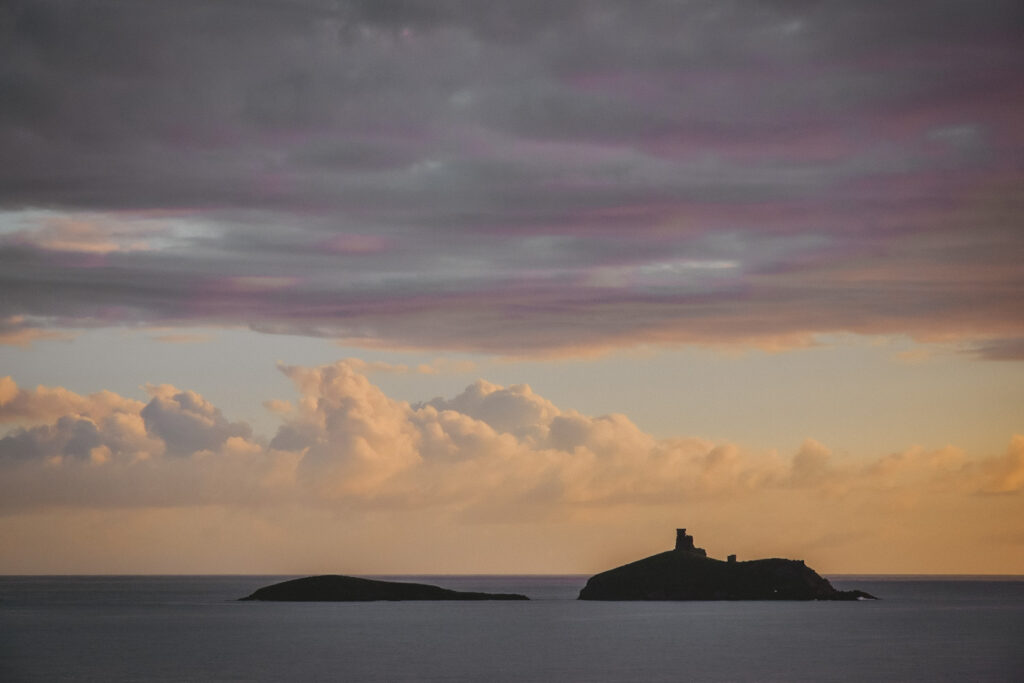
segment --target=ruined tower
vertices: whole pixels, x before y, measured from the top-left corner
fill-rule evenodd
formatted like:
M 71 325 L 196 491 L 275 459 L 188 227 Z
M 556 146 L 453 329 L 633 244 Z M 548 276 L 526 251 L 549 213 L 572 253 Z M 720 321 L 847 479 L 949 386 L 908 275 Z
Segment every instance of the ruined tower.
M 695 547 L 692 536 L 686 534 L 686 528 L 678 528 L 676 538 L 675 551 L 681 552 L 685 552 L 706 557 L 706 552 L 704 549 Z

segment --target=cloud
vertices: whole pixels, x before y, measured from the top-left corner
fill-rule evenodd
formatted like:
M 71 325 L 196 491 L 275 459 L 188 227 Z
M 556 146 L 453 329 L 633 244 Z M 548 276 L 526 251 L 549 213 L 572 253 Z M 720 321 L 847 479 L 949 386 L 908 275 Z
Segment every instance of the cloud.
M 1024 338 L 1007 338 L 979 344 L 973 351 L 975 353 L 986 359 L 995 360 L 1006 360 L 1010 361 L 1019 360 L 1024 360 Z
M 388 397 L 361 372 L 365 364 L 346 360 L 322 367 L 279 366 L 300 392 L 297 404 L 273 403 L 283 423 L 269 442 L 253 435 L 248 424 L 231 421 L 200 395 L 165 385 L 147 387 L 152 399 L 145 404 L 102 391 L 85 398 L 61 388 L 20 389 L 8 377 L 0 382 L 0 412 L 7 420 L 32 420 L 36 426 L 16 428 L 0 441 L 0 458 L 20 466 L 32 465 L 40 486 L 66 462 L 114 465 L 149 477 L 170 466 L 199 476 L 212 461 L 224 467 L 244 466 L 236 478 L 258 486 L 248 494 L 258 497 L 263 481 L 276 481 L 276 496 L 318 500 L 325 504 L 385 506 L 399 509 L 440 507 L 467 515 L 513 504 L 561 515 L 574 507 L 658 505 L 674 501 L 750 496 L 762 491 L 792 491 L 794 495 L 848 495 L 857 491 L 953 490 L 964 494 L 1017 491 L 1020 487 L 1018 436 L 1003 458 L 970 458 L 953 447 L 928 452 L 917 446 L 876 459 L 837 458 L 827 447 L 809 438 L 792 457 L 689 438 L 655 439 L 623 415 L 588 416 L 559 408 L 524 385 L 502 387 L 479 379 L 455 397 L 411 404 Z
M 168 334 L 155 335 L 151 337 L 153 340 L 164 343 L 179 344 L 191 344 L 204 343 L 210 341 L 213 337 L 208 334 L 176 334 L 172 333 Z
M 624 548 L 644 528 L 683 518 L 729 530 L 746 553 L 819 552 L 855 571 L 864 553 L 880 553 L 892 567 L 920 567 L 876 546 L 885 541 L 941 563 L 950 528 L 965 537 L 977 535 L 981 555 L 993 552 L 984 533 L 972 534 L 968 526 L 999 525 L 1022 517 L 1022 436 L 1015 435 L 1003 456 L 972 455 L 954 447 L 931 449 L 913 446 L 878 457 L 840 454 L 809 438 L 792 455 L 694 438 L 654 438 L 624 415 L 589 416 L 557 406 L 524 385 L 500 386 L 479 379 L 456 396 L 412 404 L 389 397 L 362 373 L 363 364 L 344 360 L 320 367 L 279 366 L 298 391 L 297 401 L 272 403 L 282 422 L 272 439 L 255 436 L 247 424 L 231 420 L 202 396 L 167 385 L 151 386 L 147 404 L 102 391 L 85 397 L 58 387 L 19 388 L 9 377 L 0 382 L 0 413 L 10 426 L 0 437 L 0 526 L 66 511 L 70 516 L 113 509 L 145 519 L 158 509 L 175 509 L 188 518 L 216 509 L 218 524 L 236 525 L 231 518 L 266 519 L 264 531 L 288 520 L 317 525 L 346 520 L 347 535 L 360 528 L 416 546 L 414 528 L 431 535 L 477 534 L 479 525 L 505 529 L 546 529 L 572 548 L 571 531 L 589 529 L 594 538 L 621 535 Z M 773 546 L 749 530 L 754 519 L 780 527 Z M 377 542 L 367 557 L 385 552 Z
M 272 448 L 303 452 L 298 474 L 302 483 L 328 498 L 341 497 L 357 491 L 370 496 L 387 480 L 403 470 L 413 467 L 421 458 L 418 449 L 419 434 L 408 419 L 408 405 L 389 398 L 348 363 L 343 361 L 331 366 L 312 368 L 281 366 L 282 372 L 295 382 L 302 395 L 297 416 L 289 420 L 271 443 Z
M 57 459 L 66 456 L 70 457 L 85 458 L 102 445 L 97 426 L 93 421 L 84 418 L 62 417 L 53 426 L 42 426 L 18 432 L 13 436 L 5 437 L 4 456 L 19 459 L 40 459 L 47 456 Z
M 20 222 L 27 225 L 26 229 L 10 233 L 4 241 L 12 245 L 28 246 L 50 251 L 102 255 L 114 252 L 130 252 L 150 249 L 150 240 L 163 235 L 160 226 L 140 220 L 134 222 L 103 214 L 92 216 L 86 214 L 70 216 L 46 212 L 29 212 L 22 215 Z
M 559 412 L 553 404 L 534 393 L 528 385 L 516 385 L 506 388 L 479 379 L 459 395 L 451 399 L 436 398 L 425 404 L 439 411 L 454 411 L 485 423 L 496 431 L 512 434 L 521 440 L 536 443 L 542 439 L 551 421 Z
M 245 440 L 252 436 L 249 425 L 238 422 L 230 423 L 218 409 L 193 391 L 179 391 L 171 385 L 150 386 L 146 388 L 153 397 L 139 412 L 139 416 L 143 419 L 147 432 L 163 440 L 170 455 L 189 455 L 202 451 L 218 451 L 233 439 L 239 438 Z
M 91 417 L 78 414 L 63 415 L 51 423 L 17 428 L 0 438 L 0 459 L 15 471 L 20 470 L 22 474 L 32 473 L 46 480 L 48 472 L 57 474 L 63 467 L 74 468 L 75 464 L 107 465 L 114 459 L 119 463 L 137 463 L 162 454 L 166 445 L 158 438 L 148 433 L 137 411 L 114 412 L 102 417 Z M 46 486 L 33 491 L 42 494 L 41 501 L 48 502 L 52 500 L 51 491 Z M 24 500 L 32 494 L 28 490 L 11 492 L 12 498 Z M 85 500 L 100 502 L 93 496 L 102 491 L 79 491 Z
M 12 315 L 5 318 L 0 318 L 0 344 L 27 348 L 37 341 L 49 339 L 54 340 L 65 340 L 71 338 L 70 334 L 64 331 L 46 329 L 20 315 Z
M 438 358 L 426 363 L 421 363 L 411 367 L 404 364 L 397 364 L 380 361 L 368 361 L 359 358 L 352 357 L 344 359 L 345 364 L 362 374 L 369 376 L 375 374 L 410 374 L 433 375 L 448 373 L 464 374 L 473 371 L 477 365 L 472 361 L 458 361 L 442 358 Z
M 804 484 L 818 480 L 825 476 L 830 467 L 831 453 L 829 449 L 822 444 L 812 439 L 805 439 L 800 448 L 793 458 L 791 468 L 791 477 L 793 482 L 797 484 Z
M 1024 490 L 1024 435 L 1015 435 L 1003 458 L 993 459 L 982 464 L 982 468 L 985 472 L 986 479 L 982 491 L 988 493 L 1014 493 Z
M 106 390 L 83 396 L 60 387 L 51 388 L 40 386 L 33 390 L 21 388 L 10 376 L 0 377 L 0 423 L 9 422 L 46 422 L 68 416 L 84 417 L 94 420 L 101 420 L 116 414 L 129 414 L 138 413 L 144 404 L 125 398 Z
M 272 399 L 264 401 L 263 405 L 270 412 L 281 415 L 286 415 L 290 413 L 294 410 L 294 405 L 289 401 L 277 399 Z
M 567 3 L 377 2 L 146 3 L 10 2 L 1 11 L 6 96 L 0 111 L 0 252 L 0 319 L 15 321 L 0 339 L 23 345 L 60 331 L 104 325 L 231 326 L 333 337 L 369 347 L 457 349 L 511 355 L 567 354 L 646 343 L 791 347 L 828 333 L 893 334 L 981 343 L 981 358 L 1005 358 L 1021 335 L 1019 195 L 1021 72 L 1018 2 L 962 2 L 891 7 L 765 3 L 741 10 L 707 2 Z

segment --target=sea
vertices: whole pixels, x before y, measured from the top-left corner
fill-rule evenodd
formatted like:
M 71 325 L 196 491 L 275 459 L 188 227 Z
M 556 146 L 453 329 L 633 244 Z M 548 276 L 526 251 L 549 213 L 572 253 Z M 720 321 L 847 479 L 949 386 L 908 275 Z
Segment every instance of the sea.
M 238 602 L 255 589 L 293 576 L 0 576 L 0 682 L 104 681 L 572 681 L 1024 681 L 1024 577 L 830 576 L 836 588 L 865 590 L 881 600 L 846 602 L 588 602 L 575 600 L 586 576 L 427 576 L 371 577 L 429 583 L 459 590 L 524 593 L 532 601 L 317 603 Z

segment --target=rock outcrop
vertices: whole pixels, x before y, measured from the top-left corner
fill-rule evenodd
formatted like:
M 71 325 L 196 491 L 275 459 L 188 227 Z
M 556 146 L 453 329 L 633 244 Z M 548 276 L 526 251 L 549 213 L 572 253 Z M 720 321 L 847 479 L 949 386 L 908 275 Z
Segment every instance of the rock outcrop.
M 320 575 L 286 581 L 261 588 L 239 600 L 272 601 L 394 601 L 417 600 L 529 600 L 526 596 L 518 594 L 499 594 L 457 591 L 426 584 L 385 581 L 338 575 Z
M 686 536 L 685 530 L 679 530 L 676 549 L 659 554 L 592 576 L 579 594 L 579 600 L 840 600 L 876 599 L 863 591 L 839 591 L 802 561 L 776 558 L 737 562 L 731 556 L 728 562 L 707 557 L 702 549 L 692 547 L 692 537 Z

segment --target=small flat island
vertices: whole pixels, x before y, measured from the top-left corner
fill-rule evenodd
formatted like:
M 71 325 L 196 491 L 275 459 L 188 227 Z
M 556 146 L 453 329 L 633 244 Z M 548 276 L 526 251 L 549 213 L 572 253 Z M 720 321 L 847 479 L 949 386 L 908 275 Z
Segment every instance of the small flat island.
M 737 562 L 733 554 L 725 561 L 709 558 L 704 550 L 694 546 L 693 539 L 684 529 L 677 529 L 676 548 L 591 576 L 577 599 L 621 601 L 650 600 L 678 601 L 685 600 L 852 600 L 877 598 L 860 590 L 839 591 L 802 561 L 776 558 Z
M 356 601 L 459 600 L 463 601 L 478 600 L 529 600 L 526 596 L 518 594 L 471 592 L 457 591 L 426 584 L 376 580 L 340 575 L 321 575 L 286 581 L 261 588 L 239 600 L 248 601 Z

